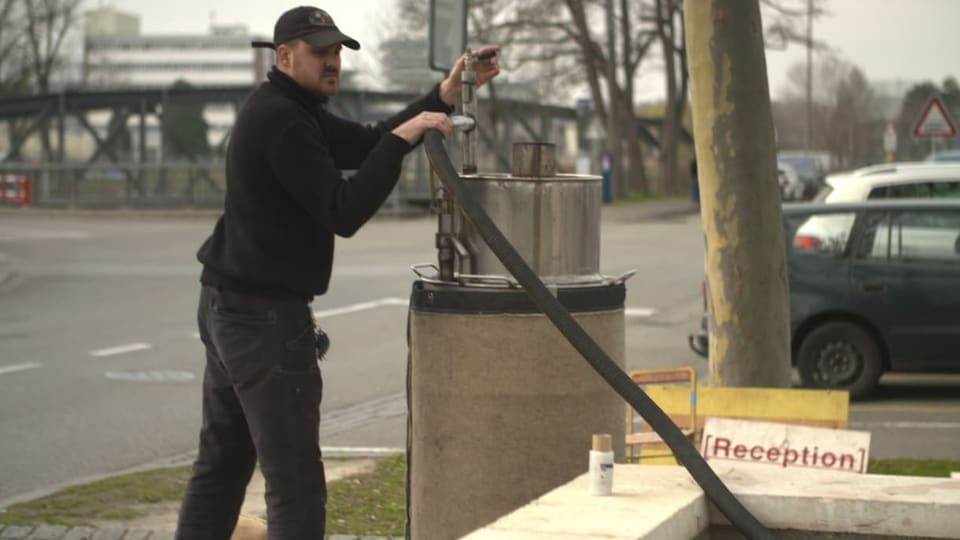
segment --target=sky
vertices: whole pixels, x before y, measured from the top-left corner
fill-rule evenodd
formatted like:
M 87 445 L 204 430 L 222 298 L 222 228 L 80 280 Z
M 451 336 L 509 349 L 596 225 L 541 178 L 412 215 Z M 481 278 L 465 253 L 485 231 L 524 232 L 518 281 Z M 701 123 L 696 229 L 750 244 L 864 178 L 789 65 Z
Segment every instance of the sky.
M 814 38 L 826 41 L 833 53 L 859 66 L 871 81 L 910 83 L 931 80 L 940 83 L 947 76 L 960 77 L 960 0 L 825 0 L 828 13 L 814 23 Z M 286 9 L 300 4 L 272 2 L 240 2 L 229 0 L 85 0 L 87 8 L 110 7 L 141 15 L 141 33 L 206 33 L 211 20 L 221 24 L 243 23 L 254 33 L 270 36 L 276 17 Z M 394 0 L 354 0 L 350 2 L 325 2 L 318 4 L 333 16 L 341 30 L 360 41 L 363 49 L 356 55 L 344 54 L 344 66 L 362 71 L 375 70 L 378 39 L 387 34 L 395 15 Z M 791 65 L 805 60 L 805 50 L 798 45 L 779 51 L 767 50 L 768 77 L 772 95 L 781 95 L 788 82 L 787 73 Z M 661 90 L 656 78 L 651 77 L 647 84 L 640 83 L 641 100 L 654 99 Z

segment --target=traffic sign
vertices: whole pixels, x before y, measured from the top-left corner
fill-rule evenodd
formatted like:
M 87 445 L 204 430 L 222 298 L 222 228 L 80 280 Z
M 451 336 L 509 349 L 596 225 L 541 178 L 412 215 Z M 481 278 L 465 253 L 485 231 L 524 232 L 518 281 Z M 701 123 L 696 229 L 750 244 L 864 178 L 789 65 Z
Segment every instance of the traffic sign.
M 913 129 L 913 133 L 914 137 L 926 137 L 945 138 L 956 137 L 958 132 L 956 124 L 950 116 L 946 108 L 943 104 L 939 96 L 933 96 L 924 107 L 920 116 Z

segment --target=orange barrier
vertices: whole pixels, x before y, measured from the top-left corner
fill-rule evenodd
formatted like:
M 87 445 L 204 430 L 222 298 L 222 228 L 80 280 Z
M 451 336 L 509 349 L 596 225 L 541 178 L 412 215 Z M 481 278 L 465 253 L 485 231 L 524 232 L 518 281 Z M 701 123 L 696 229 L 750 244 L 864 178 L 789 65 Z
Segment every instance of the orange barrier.
M 5 174 L 0 176 L 0 203 L 5 203 L 16 204 L 24 207 L 29 206 L 31 201 L 30 192 L 30 180 L 28 176 L 22 175 Z

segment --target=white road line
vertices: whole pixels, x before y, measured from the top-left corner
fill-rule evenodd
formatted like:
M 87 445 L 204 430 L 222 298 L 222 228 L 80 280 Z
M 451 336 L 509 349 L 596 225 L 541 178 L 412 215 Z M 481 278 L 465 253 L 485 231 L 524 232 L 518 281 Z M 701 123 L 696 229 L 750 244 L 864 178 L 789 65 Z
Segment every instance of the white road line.
M 625 308 L 625 316 L 630 317 L 636 317 L 647 318 L 652 317 L 656 313 L 656 309 L 652 308 L 647 308 L 643 307 L 641 308 Z
M 385 306 L 407 306 L 409 302 L 407 298 L 391 297 L 387 297 L 376 300 L 352 304 L 340 307 L 323 310 L 314 310 L 314 318 L 319 319 L 348 314 L 377 308 Z M 199 339 L 200 335 L 198 331 L 194 331 L 189 334 L 194 339 Z
M 384 306 L 408 306 L 408 299 L 404 298 L 388 297 L 372 301 L 353 304 L 341 307 L 324 310 L 318 310 L 314 311 L 314 318 L 319 319 L 363 311 L 373 309 Z
M 5 366 L 0 366 L 0 375 L 18 372 L 27 370 L 34 369 L 41 367 L 41 364 L 36 362 L 26 362 L 28 363 L 17 364 Z
M 89 233 L 81 231 L 63 230 L 35 231 L 31 230 L 14 231 L 6 230 L 0 232 L 0 241 L 21 241 L 44 240 L 75 240 L 86 239 L 90 237 Z
M 89 354 L 94 357 L 104 357 L 151 349 L 151 345 L 147 343 L 134 343 L 113 347 L 90 351 Z
M 927 422 L 919 421 L 915 422 L 909 421 L 888 421 L 886 422 L 850 422 L 849 427 L 857 429 L 883 428 L 886 429 L 937 429 L 960 430 L 960 422 Z

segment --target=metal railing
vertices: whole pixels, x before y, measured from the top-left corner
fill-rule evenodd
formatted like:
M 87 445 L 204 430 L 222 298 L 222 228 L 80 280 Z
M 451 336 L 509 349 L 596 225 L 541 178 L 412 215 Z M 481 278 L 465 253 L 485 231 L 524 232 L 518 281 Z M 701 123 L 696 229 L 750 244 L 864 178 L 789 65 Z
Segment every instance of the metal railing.
M 218 209 L 223 207 L 226 184 L 224 165 L 222 161 L 200 162 L 169 162 L 156 164 L 126 163 L 27 164 L 21 163 L 0 163 L 0 178 L 6 176 L 29 179 L 29 206 L 43 208 L 97 209 Z M 423 153 L 417 150 L 408 157 L 396 189 L 386 203 L 393 207 L 429 205 L 431 197 L 429 175 Z M 14 199 L 0 199 L 0 206 L 27 206 Z

